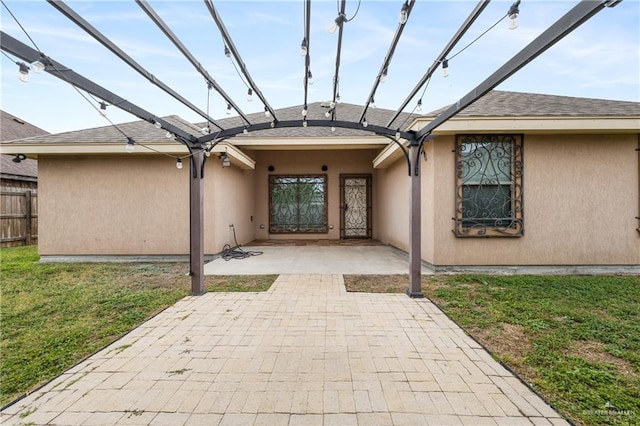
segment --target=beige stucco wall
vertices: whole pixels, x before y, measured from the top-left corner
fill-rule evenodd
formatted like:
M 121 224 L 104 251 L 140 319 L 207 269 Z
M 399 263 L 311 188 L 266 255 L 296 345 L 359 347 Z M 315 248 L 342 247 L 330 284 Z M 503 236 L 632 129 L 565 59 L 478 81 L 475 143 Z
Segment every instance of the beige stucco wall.
M 183 170 L 178 170 L 173 159 L 162 156 L 135 155 L 101 155 L 65 156 L 39 155 L 40 195 L 39 228 L 39 251 L 41 255 L 180 255 L 189 253 L 189 178 L 187 161 Z M 205 233 L 204 240 L 206 253 L 218 253 L 225 243 L 233 241 L 228 224 L 233 223 L 237 227 L 238 241 L 242 243 L 253 239 L 250 217 L 253 209 L 253 171 L 243 171 L 235 167 L 224 169 L 212 157 L 206 165 L 204 187 Z M 245 198 L 237 196 L 244 191 L 249 195 Z
M 520 238 L 456 238 L 451 231 L 454 201 L 454 168 L 453 137 L 444 137 L 436 143 L 437 158 L 444 167 L 437 171 L 438 176 L 450 176 L 436 187 L 436 198 L 442 202 L 443 208 L 436 209 L 435 265 L 549 265 L 640 264 L 640 236 L 635 229 L 638 204 L 638 158 L 635 151 L 637 144 L 637 135 L 526 135 L 524 139 L 524 194 L 525 236 Z
M 319 150 L 285 151 L 276 150 L 258 151 L 252 153 L 252 158 L 256 161 L 255 178 L 255 235 L 257 239 L 306 239 L 310 238 L 325 239 L 340 239 L 340 174 L 373 174 L 372 162 L 379 150 L 366 149 L 344 150 Z M 328 223 L 331 228 L 328 233 L 315 234 L 269 234 L 269 187 L 268 178 L 270 174 L 276 175 L 297 174 L 322 174 L 327 173 L 328 193 Z M 378 203 L 374 191 L 373 196 L 373 220 L 376 221 L 376 213 L 378 209 Z M 271 173 L 267 170 L 269 165 L 274 166 L 275 171 Z M 324 164 L 328 169 L 325 173 L 321 169 Z M 262 230 L 260 225 L 265 226 Z
M 409 181 L 406 162 L 403 158 L 387 168 L 375 170 L 375 184 L 374 191 L 379 202 L 375 217 L 374 228 L 374 238 L 404 250 L 408 250 L 408 237 L 409 227 L 408 223 L 409 213 Z

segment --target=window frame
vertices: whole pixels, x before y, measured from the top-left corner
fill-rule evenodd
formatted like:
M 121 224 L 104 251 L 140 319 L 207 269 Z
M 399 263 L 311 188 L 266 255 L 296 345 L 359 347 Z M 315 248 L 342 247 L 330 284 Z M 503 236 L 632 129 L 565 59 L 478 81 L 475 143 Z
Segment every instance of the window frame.
M 523 155 L 524 135 L 520 134 L 458 134 L 455 138 L 455 202 L 454 233 L 456 237 L 524 237 L 523 174 L 524 170 Z M 491 218 L 473 218 L 465 217 L 464 200 L 463 192 L 473 187 L 482 189 L 483 181 L 477 182 L 463 181 L 464 162 L 463 149 L 464 145 L 470 143 L 487 145 L 485 144 L 511 143 L 510 175 L 503 181 L 499 175 L 498 168 L 492 163 L 492 167 L 496 174 L 489 184 L 485 184 L 486 187 L 507 186 L 511 189 L 508 198 L 510 205 L 511 216 L 507 218 L 507 222 L 503 225 L 490 224 Z
M 328 174 L 301 174 L 299 175 L 287 174 L 285 175 L 269 175 L 268 183 L 269 187 L 269 232 L 273 234 L 320 234 L 329 232 L 328 221 Z M 296 227 L 287 229 L 279 228 L 274 227 L 273 202 L 273 194 L 274 190 L 273 181 L 277 179 L 304 179 L 309 178 L 315 179 L 319 178 L 323 180 L 322 184 L 324 196 L 323 205 L 324 203 L 324 209 L 322 217 L 323 225 L 319 228 L 301 228 L 299 214 L 298 215 Z M 299 213 L 300 200 L 297 200 L 298 211 Z

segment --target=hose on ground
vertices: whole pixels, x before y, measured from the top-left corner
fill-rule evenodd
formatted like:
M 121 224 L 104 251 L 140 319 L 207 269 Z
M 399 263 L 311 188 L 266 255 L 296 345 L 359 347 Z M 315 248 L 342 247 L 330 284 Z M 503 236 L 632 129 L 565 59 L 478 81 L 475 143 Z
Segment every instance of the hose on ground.
M 233 232 L 234 241 L 236 245 L 232 248 L 228 243 L 224 247 L 221 256 L 226 262 L 232 259 L 236 259 L 240 260 L 248 258 L 254 256 L 262 255 L 264 253 L 260 251 L 253 251 L 243 250 L 237 241 L 235 227 L 231 225 Z

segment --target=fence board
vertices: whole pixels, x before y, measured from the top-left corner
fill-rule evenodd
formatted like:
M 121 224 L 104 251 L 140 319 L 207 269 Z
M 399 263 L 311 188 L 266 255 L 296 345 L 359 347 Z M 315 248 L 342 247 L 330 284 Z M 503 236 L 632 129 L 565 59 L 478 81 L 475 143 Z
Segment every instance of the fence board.
M 0 192 L 0 232 L 1 236 L 0 243 L 2 247 L 8 247 L 20 245 L 27 245 L 31 244 L 37 240 L 37 193 L 29 191 L 23 192 Z

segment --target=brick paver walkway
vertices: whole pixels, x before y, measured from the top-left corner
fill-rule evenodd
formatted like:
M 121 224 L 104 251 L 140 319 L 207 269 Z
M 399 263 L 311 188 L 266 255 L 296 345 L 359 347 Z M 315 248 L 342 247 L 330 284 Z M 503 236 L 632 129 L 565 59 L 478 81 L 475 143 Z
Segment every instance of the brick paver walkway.
M 213 293 L 185 298 L 118 341 L 52 381 L 49 385 L 2 411 L 1 424 L 105 425 L 109 424 L 136 425 L 352 425 L 534 425 L 567 424 L 552 408 L 542 401 L 426 299 L 412 299 L 400 294 L 358 294 L 345 292 L 342 275 L 282 275 L 266 293 Z

